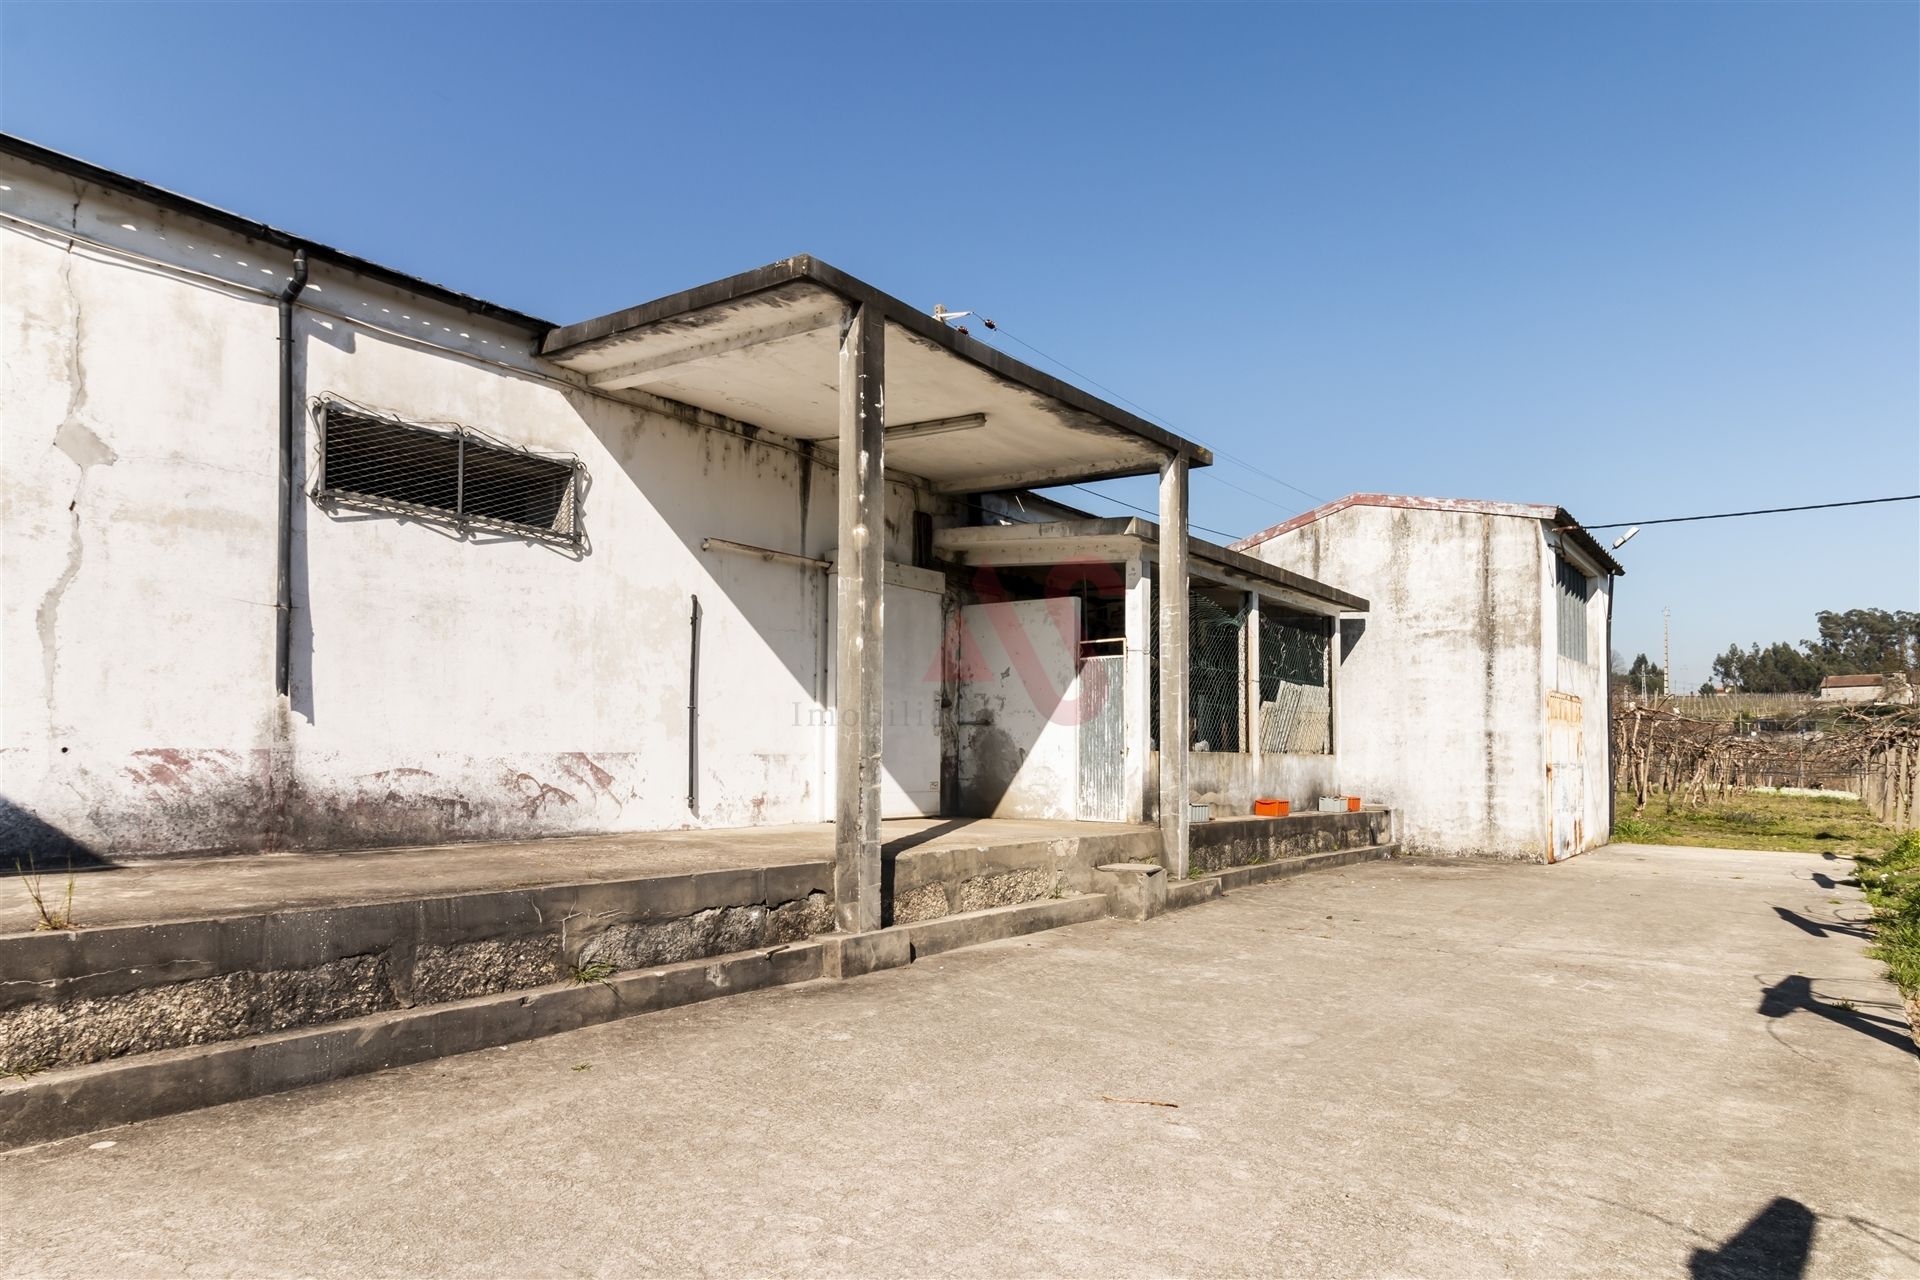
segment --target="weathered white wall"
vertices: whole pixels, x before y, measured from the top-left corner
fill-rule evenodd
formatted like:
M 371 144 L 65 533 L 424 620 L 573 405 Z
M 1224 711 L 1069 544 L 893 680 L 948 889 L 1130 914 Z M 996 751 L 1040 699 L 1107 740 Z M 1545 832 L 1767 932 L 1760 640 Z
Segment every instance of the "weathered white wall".
M 580 455 L 593 479 L 584 504 L 585 553 L 300 501 L 294 515 L 293 696 L 283 708 L 273 691 L 277 407 L 275 313 L 269 300 L 0 224 L 0 812 L 0 856 L 73 841 L 104 854 L 359 845 L 817 819 L 824 736 L 816 714 L 827 660 L 824 574 L 698 548 L 709 535 L 826 557 L 834 544 L 834 472 L 772 436 L 751 440 L 689 410 L 616 402 L 563 384 L 531 355 L 528 334 L 316 264 L 306 303 L 470 353 L 468 360 L 304 308 L 295 315 L 302 398 L 331 394 L 408 418 L 457 422 L 520 445 Z M 23 164 L 0 171 L 0 208 L 255 289 L 281 286 L 289 255 Z M 686 806 L 689 609 L 696 592 L 704 608 L 699 812 Z M 888 558 L 908 557 L 914 492 L 889 484 Z M 302 466 L 313 448 L 313 421 L 303 416 Z
M 1399 811 L 1404 844 L 1416 852 L 1543 859 L 1546 845 L 1544 688 L 1550 676 L 1552 620 L 1542 618 L 1543 531 L 1540 522 L 1512 517 L 1355 505 L 1252 547 L 1250 554 L 1369 598 L 1371 613 L 1342 621 L 1335 687 L 1335 738 L 1341 788 Z
M 958 812 L 968 816 L 1074 820 L 1077 816 L 1081 689 L 1076 669 L 1082 605 L 1076 597 L 1052 598 L 967 605 L 960 609 L 948 668 L 953 674 L 958 760 Z
M 885 718 L 882 731 L 881 817 L 935 816 L 940 810 L 942 757 L 941 700 L 944 682 L 943 645 L 945 639 L 944 574 L 890 562 L 886 567 L 882 606 L 884 623 L 883 650 Z M 822 741 L 821 820 L 831 820 L 837 742 L 829 730 Z M 838 622 L 837 576 L 827 577 L 828 636 L 835 635 Z M 837 683 L 828 669 L 826 706 L 837 706 Z
M 1192 801 L 1211 805 L 1213 816 L 1249 815 L 1257 797 L 1291 800 L 1293 812 L 1312 812 L 1320 796 L 1346 794 L 1341 789 L 1342 772 L 1338 756 L 1295 753 L 1261 753 L 1194 752 L 1189 755 L 1189 791 Z

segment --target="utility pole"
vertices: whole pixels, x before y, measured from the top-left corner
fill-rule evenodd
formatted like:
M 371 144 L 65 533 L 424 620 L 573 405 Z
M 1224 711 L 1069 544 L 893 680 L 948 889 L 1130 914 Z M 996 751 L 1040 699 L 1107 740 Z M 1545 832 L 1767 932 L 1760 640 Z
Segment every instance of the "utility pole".
M 1670 697 L 1672 675 L 1670 633 L 1670 607 L 1663 607 L 1663 695 Z

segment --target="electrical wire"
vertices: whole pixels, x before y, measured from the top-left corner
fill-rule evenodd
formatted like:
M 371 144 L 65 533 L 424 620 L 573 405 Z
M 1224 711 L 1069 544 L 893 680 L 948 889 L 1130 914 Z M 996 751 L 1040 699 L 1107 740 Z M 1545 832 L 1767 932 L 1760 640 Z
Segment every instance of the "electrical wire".
M 1761 515 L 1830 509 L 1920 500 L 1920 493 L 1870 499 L 1823 503 L 1712 514 L 1572 526 L 1563 528 L 1583 528 L 1590 531 L 1620 528 L 1745 517 Z
M 1080 484 L 1070 484 L 1063 487 L 1073 488 L 1155 519 L 1159 520 L 1159 513 L 1086 487 Z M 1238 539 L 1238 535 L 1189 522 L 1188 529 L 1195 529 L 1234 541 Z
M 987 329 L 1005 337 L 1085 382 L 1101 390 L 1118 401 L 1129 406 L 1171 431 L 1183 431 L 1164 415 L 1156 413 L 1012 333 L 982 314 L 981 321 Z M 1277 476 L 1224 449 L 1213 448 L 1212 452 L 1271 482 L 1279 484 L 1318 503 L 1324 503 L 1326 499 Z

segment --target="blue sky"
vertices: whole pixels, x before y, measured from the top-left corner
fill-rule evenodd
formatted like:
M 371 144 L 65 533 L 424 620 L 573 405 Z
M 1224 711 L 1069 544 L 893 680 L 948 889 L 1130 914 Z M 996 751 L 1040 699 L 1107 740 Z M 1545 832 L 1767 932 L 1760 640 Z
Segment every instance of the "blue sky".
M 915 302 L 971 309 L 1165 422 L 1298 487 L 1226 463 L 1194 476 L 1194 521 L 1238 535 L 1356 489 L 1561 503 L 1591 523 L 1920 491 L 1920 8 L 1912 5 L 1052 6 L 8 5 L 0 8 L 0 128 L 455 287 L 565 323 L 808 251 Z M 1920 608 L 1920 503 L 1646 530 L 1625 548 L 1615 647 L 1659 653 L 1661 606 L 1672 605 L 1677 679 L 1694 685 L 1726 644 L 1806 636 L 1817 608 Z M 1116 498 L 1151 507 L 1150 481 L 1102 484 Z

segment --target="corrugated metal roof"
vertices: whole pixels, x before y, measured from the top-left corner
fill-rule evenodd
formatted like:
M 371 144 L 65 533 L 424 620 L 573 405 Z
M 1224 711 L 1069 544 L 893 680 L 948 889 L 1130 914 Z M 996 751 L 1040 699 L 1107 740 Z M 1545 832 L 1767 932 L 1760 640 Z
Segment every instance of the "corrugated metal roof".
M 1884 683 L 1884 676 L 1876 674 L 1857 674 L 1828 676 L 1822 680 L 1820 688 L 1837 688 L 1877 686 Z

